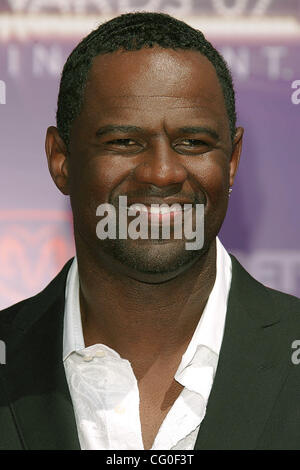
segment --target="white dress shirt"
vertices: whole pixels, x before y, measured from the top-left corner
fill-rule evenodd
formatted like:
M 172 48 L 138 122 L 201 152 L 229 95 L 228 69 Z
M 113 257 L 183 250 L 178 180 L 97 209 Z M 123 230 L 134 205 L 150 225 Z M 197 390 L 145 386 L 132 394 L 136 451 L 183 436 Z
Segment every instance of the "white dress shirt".
M 144 450 L 139 411 L 139 393 L 138 384 L 129 361 L 123 358 L 114 350 L 103 344 L 96 344 L 85 348 L 82 329 L 79 300 L 79 282 L 76 257 L 71 266 L 67 277 L 63 345 L 63 358 L 66 375 L 73 404 L 81 450 Z M 190 450 L 194 448 L 200 425 L 205 415 L 207 403 L 216 371 L 223 334 L 231 279 L 231 258 L 217 237 L 217 252 L 216 277 L 214 285 L 198 324 L 176 372 L 174 379 L 184 387 L 163 421 L 153 443 L 152 450 Z

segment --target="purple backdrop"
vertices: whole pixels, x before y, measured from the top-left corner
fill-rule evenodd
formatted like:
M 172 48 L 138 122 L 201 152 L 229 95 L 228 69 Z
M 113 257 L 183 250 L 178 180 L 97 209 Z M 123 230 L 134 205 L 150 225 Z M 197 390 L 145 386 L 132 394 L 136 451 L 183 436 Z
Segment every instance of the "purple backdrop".
M 231 198 L 228 214 L 221 232 L 221 238 L 226 247 L 237 256 L 255 277 L 273 287 L 300 296 L 299 186 L 300 162 L 299 142 L 300 128 L 300 37 L 296 24 L 294 33 L 289 35 L 289 26 L 282 32 L 266 34 L 262 26 L 257 34 L 222 33 L 203 28 L 203 32 L 224 55 L 232 69 L 237 96 L 238 124 L 245 127 L 244 147 L 237 179 Z M 34 34 L 20 33 L 20 28 L 26 29 L 31 14 L 45 16 L 45 2 L 22 1 L 3 1 L 0 7 L 11 15 L 4 23 L 4 12 L 0 17 L 0 90 L 1 185 L 0 190 L 0 308 L 40 291 L 74 252 L 70 211 L 68 201 L 56 189 L 48 173 L 44 148 L 45 131 L 48 126 L 54 124 L 60 71 L 67 56 L 83 34 L 69 32 L 56 34 L 51 30 L 48 38 L 43 31 Z M 230 11 L 231 15 L 247 14 L 253 22 L 252 14 L 255 7 L 265 8 L 257 21 L 266 21 L 280 13 L 282 22 L 291 15 L 299 21 L 300 11 L 297 1 L 277 2 L 262 2 L 249 0 L 249 2 L 204 1 L 201 5 L 205 14 L 210 15 L 210 25 L 214 18 L 218 21 L 226 5 L 240 5 L 245 11 Z M 174 1 L 170 13 L 176 14 L 175 7 L 182 8 L 177 17 L 184 18 L 184 3 Z M 201 14 L 200 2 L 186 3 L 191 9 L 186 13 Z M 55 15 L 58 30 L 61 12 L 62 0 L 56 10 L 48 12 L 49 17 Z M 24 18 L 21 27 L 14 21 L 22 6 Z M 95 15 L 95 3 L 86 0 L 86 13 L 92 8 Z M 123 11 L 118 2 L 112 2 L 116 14 Z M 191 16 L 190 20 L 193 25 L 197 24 L 198 16 Z M 142 9 L 154 10 L 144 0 Z M 76 15 L 78 21 L 78 12 L 72 12 L 71 8 L 65 12 Z M 235 16 L 234 22 L 246 21 Z M 101 1 L 102 9 L 109 3 Z M 40 17 L 36 16 L 34 21 L 38 23 Z M 228 15 L 223 22 L 231 20 Z M 65 7 L 71 4 L 65 0 Z

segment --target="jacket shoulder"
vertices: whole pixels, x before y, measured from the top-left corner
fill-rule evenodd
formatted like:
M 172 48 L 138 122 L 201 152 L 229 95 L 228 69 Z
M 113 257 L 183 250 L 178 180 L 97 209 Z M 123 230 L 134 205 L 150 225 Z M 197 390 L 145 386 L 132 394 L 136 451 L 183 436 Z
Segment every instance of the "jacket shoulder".
M 72 257 L 64 266 L 61 270 L 43 290 L 37 294 L 10 306 L 0 311 L 0 325 L 7 326 L 17 323 L 21 320 L 21 325 L 26 323 L 26 318 L 22 321 L 23 312 L 27 312 L 32 309 L 37 310 L 38 307 L 42 311 L 47 304 L 51 303 L 61 292 L 65 285 L 67 275 L 73 259 Z
M 287 309 L 285 313 L 294 313 L 299 316 L 298 320 L 300 320 L 300 298 L 271 288 L 266 287 L 266 288 L 276 304 L 277 304 L 279 308 L 283 308 Z
M 300 319 L 300 298 L 297 297 L 266 286 L 254 278 L 240 263 L 231 253 L 230 255 L 232 262 L 232 267 L 233 277 L 237 280 L 235 292 L 240 294 L 244 298 L 247 303 L 254 306 L 259 304 L 268 309 L 272 309 L 274 313 L 276 312 L 280 313 L 281 318 L 289 321 L 293 319 L 298 323 Z

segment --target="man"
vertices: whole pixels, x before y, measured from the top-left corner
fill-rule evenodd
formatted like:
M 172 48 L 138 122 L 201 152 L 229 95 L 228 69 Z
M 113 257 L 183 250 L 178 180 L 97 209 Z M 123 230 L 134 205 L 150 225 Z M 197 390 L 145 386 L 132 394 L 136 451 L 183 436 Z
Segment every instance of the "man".
M 236 126 L 234 93 L 230 74 L 223 59 L 201 33 L 164 14 L 137 13 L 120 16 L 102 25 L 79 44 L 66 61 L 60 87 L 56 127 L 47 130 L 46 149 L 50 173 L 59 190 L 70 197 L 73 212 L 76 255 L 42 293 L 1 312 L 1 337 L 7 345 L 7 364 L 1 367 L 1 396 L 0 419 L 0 447 L 4 449 L 244 449 L 300 448 L 299 368 L 292 361 L 292 342 L 300 337 L 299 318 L 300 300 L 267 288 L 255 281 L 216 239 L 226 213 L 230 189 L 233 185 L 241 153 L 243 129 Z M 120 214 L 125 195 L 129 210 L 126 231 L 132 221 L 132 215 L 143 212 L 149 222 L 156 218 L 156 229 L 167 219 L 173 230 L 169 238 L 110 236 L 99 236 L 99 207 L 111 208 Z M 196 232 L 203 230 L 203 243 L 196 249 L 186 249 L 187 235 L 175 238 L 175 215 L 189 215 Z M 204 226 L 197 218 L 197 208 L 204 209 Z M 118 219 L 117 228 L 124 230 L 124 222 Z

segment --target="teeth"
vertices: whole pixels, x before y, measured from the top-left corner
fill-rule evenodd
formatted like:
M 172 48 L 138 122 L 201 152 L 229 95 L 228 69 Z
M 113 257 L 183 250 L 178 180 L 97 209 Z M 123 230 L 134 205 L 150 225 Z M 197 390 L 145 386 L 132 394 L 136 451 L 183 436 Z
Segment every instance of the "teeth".
M 183 210 L 181 209 L 182 210 L 175 209 L 177 210 L 172 209 L 171 211 L 171 207 L 156 207 L 151 205 L 150 207 L 145 206 L 138 203 L 136 203 L 131 205 L 128 209 L 133 210 L 144 212 L 144 213 L 149 212 L 149 213 L 154 215 L 165 214 L 169 214 L 172 212 L 177 213 Z
M 157 214 L 162 213 L 159 207 L 150 207 L 149 210 L 150 213 L 155 215 L 159 215 Z
M 143 205 L 136 203 L 134 204 L 133 204 L 129 207 L 127 209 L 139 211 L 144 212 L 148 212 L 147 207 Z

